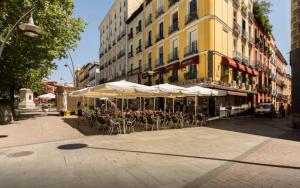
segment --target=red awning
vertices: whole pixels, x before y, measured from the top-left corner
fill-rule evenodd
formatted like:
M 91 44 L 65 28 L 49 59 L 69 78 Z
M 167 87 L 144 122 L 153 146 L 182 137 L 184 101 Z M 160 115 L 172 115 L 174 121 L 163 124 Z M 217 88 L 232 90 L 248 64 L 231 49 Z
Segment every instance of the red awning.
M 238 65 L 238 67 L 240 70 L 245 72 L 246 71 L 246 67 L 243 65 L 239 63 L 237 63 Z
M 257 76 L 259 75 L 258 71 L 257 71 L 253 69 L 253 73 L 256 77 Z
M 166 65 L 165 70 L 167 72 L 171 71 L 172 70 L 178 70 L 180 67 L 180 63 L 178 60 L 178 62 Z
M 238 66 L 235 60 L 231 59 L 227 57 L 223 57 L 222 60 L 223 65 L 232 67 L 233 68 L 238 68 Z
M 232 96 L 236 96 L 247 97 L 247 93 L 237 92 L 232 91 L 228 91 L 227 94 L 228 95 Z
M 199 64 L 199 55 L 192 57 L 188 59 L 184 60 L 181 62 L 181 66 L 179 67 L 184 68 L 187 66 L 194 64 Z
M 253 75 L 253 70 L 251 68 L 247 67 L 246 66 L 247 73 Z

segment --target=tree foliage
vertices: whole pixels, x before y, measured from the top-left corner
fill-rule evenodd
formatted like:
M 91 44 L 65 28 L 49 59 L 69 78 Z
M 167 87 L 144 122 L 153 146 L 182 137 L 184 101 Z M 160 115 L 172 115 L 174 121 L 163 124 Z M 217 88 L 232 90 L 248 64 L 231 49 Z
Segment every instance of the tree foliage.
M 254 16 L 256 20 L 260 25 L 264 32 L 270 36 L 272 35 L 272 31 L 273 27 L 271 23 L 270 22 L 269 18 L 269 14 L 271 11 L 272 4 L 271 3 L 269 0 L 255 0 L 253 4 L 253 10 Z
M 36 25 L 40 26 L 43 30 L 43 32 L 39 37 L 33 38 L 26 37 L 19 29 L 16 29 L 6 44 L 0 62 L 0 95 L 6 95 L 9 91 L 18 89 L 22 87 L 26 87 L 36 89 L 44 77 L 48 75 L 50 71 L 56 68 L 56 66 L 53 62 L 53 60 L 67 57 L 66 50 L 76 48 L 76 43 L 80 38 L 80 34 L 84 31 L 85 23 L 81 18 L 73 17 L 73 12 L 74 4 L 72 0 L 6 0 L 0 2 L 0 43 L 2 43 L 7 33 L 21 16 L 33 7 L 35 7 L 35 11 L 33 13 L 33 17 Z M 22 22 L 27 22 L 29 18 L 25 18 Z

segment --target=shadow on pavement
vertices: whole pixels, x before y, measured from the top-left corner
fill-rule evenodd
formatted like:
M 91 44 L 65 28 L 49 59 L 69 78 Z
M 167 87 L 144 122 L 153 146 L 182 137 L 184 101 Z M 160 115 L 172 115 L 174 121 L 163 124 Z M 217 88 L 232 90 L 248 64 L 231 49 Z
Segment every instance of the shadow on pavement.
M 7 138 L 9 136 L 7 135 L 0 135 L 0 138 Z
M 63 150 L 73 150 L 80 149 L 88 147 L 88 145 L 86 144 L 74 143 L 76 144 L 67 144 L 58 146 L 57 148 Z
M 197 159 L 210 160 L 227 162 L 238 163 L 242 164 L 253 165 L 269 167 L 281 168 L 288 169 L 300 170 L 300 167 L 296 166 L 278 165 L 274 164 L 260 163 L 251 162 L 238 160 L 225 159 L 221 158 L 205 157 L 201 156 L 185 155 L 177 154 L 166 153 L 154 152 L 143 151 L 133 150 L 117 149 L 111 148 L 106 148 L 90 147 L 86 147 L 92 149 L 111 151 L 120 152 L 125 152 L 142 154 L 157 155 L 166 156 L 177 157 L 190 158 Z
M 274 138 L 289 140 L 296 141 L 300 141 L 300 131 L 292 129 L 288 120 L 280 119 L 271 119 L 255 118 L 253 119 L 246 117 L 242 118 L 238 118 L 226 119 L 217 120 L 211 123 L 208 127 L 209 128 L 217 129 L 226 131 L 230 131 L 242 133 L 255 135 L 267 137 Z
M 51 112 L 47 113 L 43 112 L 30 112 L 28 113 L 22 113 L 15 118 L 15 121 L 20 121 L 29 119 L 33 119 L 38 117 L 49 116 L 58 116 L 58 113 L 56 112 Z
M 71 126 L 71 127 L 75 129 L 81 133 L 86 136 L 101 135 L 103 135 L 103 133 L 98 131 L 94 128 L 89 126 L 89 124 L 83 120 L 81 120 L 80 124 L 78 127 L 77 117 L 72 117 L 68 118 L 62 118 L 64 122 Z

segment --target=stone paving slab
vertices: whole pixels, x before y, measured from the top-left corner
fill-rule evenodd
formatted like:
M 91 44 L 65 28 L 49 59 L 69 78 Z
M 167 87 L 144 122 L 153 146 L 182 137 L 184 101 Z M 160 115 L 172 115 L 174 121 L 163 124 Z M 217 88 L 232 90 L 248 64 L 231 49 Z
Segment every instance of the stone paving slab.
M 297 157 L 300 153 L 299 134 L 295 136 L 287 126 L 285 121 L 254 120 L 248 119 L 238 119 L 236 120 L 222 120 L 214 122 L 208 127 L 204 127 L 136 133 L 128 135 L 102 136 L 83 136 L 75 129 L 69 127 L 65 129 L 67 135 L 73 135 L 73 130 L 76 133 L 74 137 L 64 140 L 41 143 L 37 143 L 21 146 L 0 148 L 0 188 L 5 187 L 81 187 L 195 187 L 256 187 L 256 185 L 263 187 L 277 186 L 282 187 L 296 187 L 299 183 L 299 161 Z M 71 149 L 70 144 L 80 144 L 78 149 Z M 56 117 L 50 121 L 62 123 L 62 119 Z M 42 123 L 48 118 L 35 119 Z M 51 124 L 48 128 L 45 122 L 47 129 L 57 128 Z M 292 167 L 297 168 L 282 168 L 282 166 Z M 52 137 L 46 134 L 48 139 Z

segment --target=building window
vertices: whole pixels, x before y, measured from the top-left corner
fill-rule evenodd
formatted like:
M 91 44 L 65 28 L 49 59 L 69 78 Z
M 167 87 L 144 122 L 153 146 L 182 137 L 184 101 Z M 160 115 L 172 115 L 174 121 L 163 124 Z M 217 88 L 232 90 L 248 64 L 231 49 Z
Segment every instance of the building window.
M 163 46 L 161 46 L 160 48 L 159 46 L 158 59 L 158 66 L 163 65 Z

